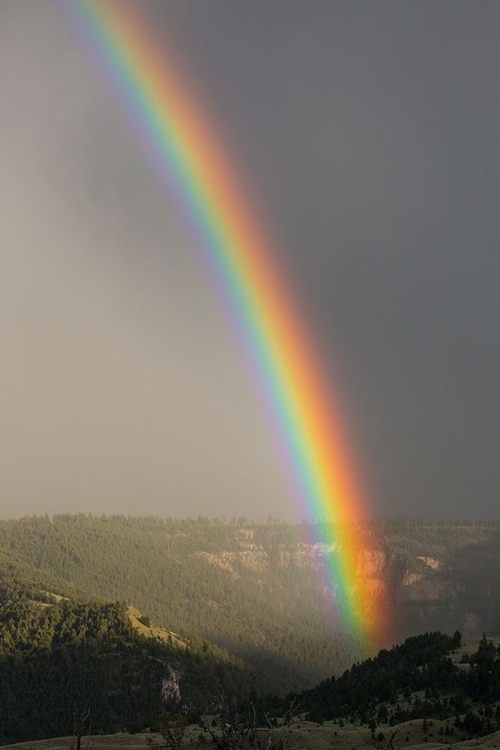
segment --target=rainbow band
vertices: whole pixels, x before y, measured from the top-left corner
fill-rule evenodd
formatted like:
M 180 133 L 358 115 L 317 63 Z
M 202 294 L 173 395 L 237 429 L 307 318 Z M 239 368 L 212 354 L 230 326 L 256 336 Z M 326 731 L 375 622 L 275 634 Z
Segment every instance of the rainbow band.
M 373 635 L 375 621 L 368 622 L 369 595 L 362 576 L 355 574 L 364 546 L 360 526 L 352 522 L 362 520 L 363 508 L 337 415 L 332 412 L 330 395 L 298 313 L 273 263 L 266 241 L 247 207 L 247 203 L 205 116 L 189 93 L 189 89 L 168 53 L 134 12 L 139 6 L 120 0 L 69 0 L 85 28 L 153 151 L 158 168 L 176 190 L 184 209 L 195 228 L 230 307 L 265 399 L 293 480 L 308 516 L 332 520 L 320 540 L 330 545 L 334 542 L 337 552 L 329 556 L 329 586 L 351 633 L 364 640 Z

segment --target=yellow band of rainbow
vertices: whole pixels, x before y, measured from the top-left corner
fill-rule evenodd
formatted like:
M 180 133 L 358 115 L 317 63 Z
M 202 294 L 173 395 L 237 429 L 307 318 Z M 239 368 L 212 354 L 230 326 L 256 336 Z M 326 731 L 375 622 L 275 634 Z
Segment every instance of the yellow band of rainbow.
M 155 154 L 155 162 L 179 196 L 226 297 L 263 392 L 302 506 L 308 518 L 327 519 L 318 540 L 334 550 L 326 559 L 330 591 L 350 633 L 366 642 L 374 641 L 381 621 L 372 605 L 365 575 L 360 569 L 366 544 L 361 523 L 366 510 L 358 487 L 338 414 L 333 409 L 331 393 L 298 311 L 272 259 L 274 255 L 248 207 L 248 203 L 211 126 L 167 49 L 155 41 L 153 32 L 136 13 L 141 4 L 118 0 L 68 0 L 105 66 Z

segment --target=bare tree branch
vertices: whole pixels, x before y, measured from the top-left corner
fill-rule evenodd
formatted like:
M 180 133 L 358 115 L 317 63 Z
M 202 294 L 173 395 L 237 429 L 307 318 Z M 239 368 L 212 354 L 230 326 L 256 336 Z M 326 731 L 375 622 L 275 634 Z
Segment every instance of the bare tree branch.
M 404 724 L 391 731 L 389 739 L 384 741 L 378 742 L 372 739 L 369 744 L 376 750 L 400 750 L 400 744 L 396 748 L 394 745 L 394 741 L 396 737 L 402 730 L 406 728 L 406 724 Z
M 84 750 L 92 750 L 95 744 L 90 738 L 91 730 L 91 709 L 90 708 L 85 708 L 80 711 L 75 710 L 73 714 L 72 739 L 70 746 L 70 750 L 82 750 L 82 741 L 85 736 L 89 736 Z
M 294 699 L 284 714 L 284 721 L 279 735 L 271 717 L 267 714 L 263 715 L 265 726 L 258 726 L 258 717 L 256 708 L 253 703 L 249 703 L 245 709 L 238 711 L 234 705 L 229 705 L 226 699 L 222 697 L 217 705 L 211 708 L 210 713 L 213 717 L 213 725 L 207 721 L 203 723 L 203 728 L 211 737 L 218 750 L 290 750 L 291 738 L 291 726 L 293 722 L 293 718 L 298 708 L 298 702 Z M 296 743 L 297 750 L 299 746 L 298 739 Z

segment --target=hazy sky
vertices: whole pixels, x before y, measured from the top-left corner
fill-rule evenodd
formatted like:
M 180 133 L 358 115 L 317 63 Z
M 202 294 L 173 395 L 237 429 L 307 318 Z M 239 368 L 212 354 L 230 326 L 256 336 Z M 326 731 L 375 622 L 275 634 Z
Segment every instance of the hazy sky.
M 168 35 L 236 159 L 241 180 L 276 241 L 276 255 L 335 380 L 373 516 L 498 518 L 500 479 L 500 147 L 500 5 L 497 0 L 413 2 L 310 0 L 141 0 L 137 2 L 158 33 Z M 67 511 L 173 515 L 297 515 L 281 464 L 227 318 L 168 191 L 144 151 L 106 76 L 55 0 L 0 0 L 0 340 L 1 344 L 0 517 Z

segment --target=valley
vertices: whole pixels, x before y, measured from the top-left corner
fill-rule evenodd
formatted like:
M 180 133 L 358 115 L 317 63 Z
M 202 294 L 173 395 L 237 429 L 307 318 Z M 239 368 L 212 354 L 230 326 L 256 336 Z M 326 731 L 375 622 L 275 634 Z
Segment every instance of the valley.
M 401 522 L 371 524 L 362 530 L 371 544 L 358 561 L 357 575 L 369 578 L 373 607 L 386 606 L 388 627 L 384 649 L 376 659 L 335 617 L 335 602 L 319 584 L 321 568 L 334 550 L 311 542 L 311 528 L 274 520 L 259 524 L 242 519 L 166 519 L 61 515 L 0 521 L 0 743 L 64 736 L 71 727 L 71 714 L 81 705 L 93 704 L 93 729 L 101 734 L 123 730 L 134 733 L 155 725 L 162 704 L 180 710 L 194 721 L 222 694 L 241 702 L 251 699 L 261 712 L 281 716 L 289 693 L 299 696 L 301 722 L 315 741 L 345 747 L 369 740 L 383 745 L 395 726 L 405 725 L 405 744 L 467 741 L 470 736 L 496 730 L 498 699 L 496 682 L 479 698 L 463 675 L 479 668 L 474 661 L 484 632 L 492 645 L 494 670 L 498 661 L 500 524 L 432 524 Z M 423 632 L 438 631 L 449 634 L 449 656 L 426 654 L 417 671 L 406 677 L 402 666 L 404 649 L 416 648 Z M 380 665 L 395 658 L 401 667 L 391 678 Z M 365 698 L 353 684 L 372 686 Z M 377 695 L 380 680 L 389 693 Z M 458 692 L 462 696 L 456 705 L 449 698 Z M 450 637 L 460 631 L 460 645 Z M 462 726 L 468 712 L 475 717 Z M 406 645 L 392 647 L 410 637 Z

